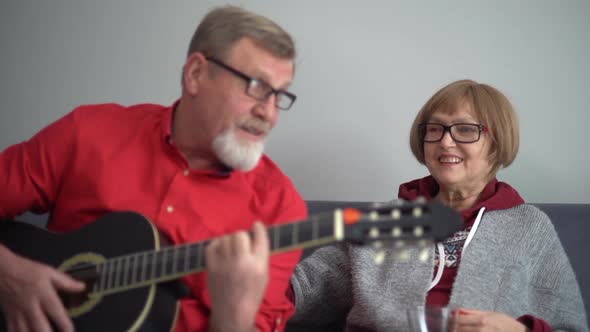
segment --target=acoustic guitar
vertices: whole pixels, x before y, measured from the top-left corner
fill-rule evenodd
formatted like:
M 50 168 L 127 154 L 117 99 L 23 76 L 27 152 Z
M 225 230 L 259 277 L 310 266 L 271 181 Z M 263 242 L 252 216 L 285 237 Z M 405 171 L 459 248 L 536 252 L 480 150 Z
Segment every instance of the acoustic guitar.
M 154 225 L 141 215 L 133 212 L 114 212 L 101 217 L 94 222 L 73 232 L 62 234 L 53 233 L 27 223 L 6 221 L 0 223 L 0 242 L 18 254 L 54 267 L 86 283 L 87 293 L 80 295 L 62 295 L 62 299 L 73 321 L 76 331 L 169 331 L 174 329 L 179 308 L 179 298 L 186 294 L 186 286 L 177 280 L 186 275 L 204 270 L 205 266 L 204 252 L 209 241 L 163 247 L 162 239 Z M 376 247 L 383 247 L 384 242 L 394 242 L 397 249 L 412 243 L 423 245 L 444 239 L 460 229 L 462 225 L 461 217 L 453 210 L 437 202 L 402 202 L 395 204 L 378 205 L 364 209 L 344 208 L 314 215 L 304 220 L 272 226 L 267 229 L 273 253 L 300 248 L 307 248 L 343 241 L 359 244 L 372 244 Z M 0 314 L 0 331 L 6 331 L 4 317 Z M 383 258 L 377 257 L 377 262 Z

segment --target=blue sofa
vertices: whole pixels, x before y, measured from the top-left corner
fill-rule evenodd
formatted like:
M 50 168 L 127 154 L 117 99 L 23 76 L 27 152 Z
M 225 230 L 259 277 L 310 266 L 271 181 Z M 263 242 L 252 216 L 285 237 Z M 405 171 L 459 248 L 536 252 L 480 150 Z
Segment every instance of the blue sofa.
M 590 239 L 584 234 L 590 234 L 590 204 L 548 204 L 534 204 L 546 213 L 552 221 L 571 262 L 579 283 L 586 308 L 586 314 L 590 319 L 589 305 L 590 307 L 590 266 L 586 265 L 587 263 L 586 255 L 590 252 Z M 318 201 L 311 200 L 307 202 L 310 215 L 324 211 L 330 210 L 340 207 L 366 207 L 368 202 L 319 201 Z M 326 330 L 324 326 L 320 329 L 311 322 L 309 324 L 297 325 L 291 323 L 287 325 L 287 332 L 322 330 Z M 312 253 L 314 249 L 306 249 L 303 253 L 302 259 Z

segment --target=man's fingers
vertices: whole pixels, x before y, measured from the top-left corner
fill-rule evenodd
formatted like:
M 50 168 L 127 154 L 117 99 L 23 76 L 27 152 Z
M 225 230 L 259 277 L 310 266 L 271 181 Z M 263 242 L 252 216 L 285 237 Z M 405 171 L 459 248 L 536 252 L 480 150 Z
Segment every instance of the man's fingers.
M 227 236 L 223 236 L 220 240 L 220 245 L 217 251 L 217 254 L 223 257 L 227 257 L 231 255 L 232 255 L 233 251 L 232 236 L 230 235 L 225 235 Z
M 264 226 L 261 222 L 256 222 L 253 227 L 253 235 L 252 252 L 257 255 L 262 255 L 267 257 L 269 256 L 270 246 L 269 239 L 266 228 Z
M 27 331 L 27 326 L 25 318 L 19 315 L 19 316 L 13 315 L 15 316 L 10 317 L 6 317 L 7 331 L 10 332 L 18 332 L 23 331 L 23 332 Z
M 207 258 L 211 258 L 216 256 L 227 257 L 238 257 L 247 253 L 251 253 L 257 256 L 263 255 L 268 256 L 269 254 L 269 239 L 266 229 L 262 223 L 256 222 L 253 227 L 252 238 L 244 230 L 233 234 L 224 236 L 211 241 L 206 249 Z
M 84 290 L 86 286 L 83 282 L 74 279 L 68 275 L 60 271 L 53 271 L 55 272 L 51 279 L 51 281 L 54 287 L 55 291 L 44 293 L 41 299 L 42 309 L 49 319 L 54 322 L 60 331 L 72 331 L 74 330 L 72 322 L 65 308 L 58 295 L 57 291 L 60 290 L 73 293 L 80 292 Z
M 66 331 L 68 332 L 73 331 L 73 325 L 71 320 L 64 306 L 59 298 L 55 292 L 50 292 L 44 296 L 42 304 L 43 310 L 49 319 L 54 322 L 60 331 Z
M 230 239 L 231 239 L 230 243 L 231 247 L 231 255 L 235 257 L 242 255 L 251 251 L 251 246 L 249 236 L 245 231 L 241 231 L 232 235 Z
M 30 314 L 31 315 L 28 320 L 28 324 L 32 331 L 47 332 L 52 332 L 52 329 L 48 319 L 43 312 L 42 307 L 41 309 L 40 304 L 36 303 L 31 309 Z M 67 330 L 62 330 L 60 331 L 71 332 L 73 329 Z
M 210 243 L 209 242 L 205 248 L 205 264 L 208 270 L 211 268 L 215 265 L 215 253 L 218 249 L 221 243 L 220 239 L 214 239 Z
M 16 327 L 17 327 L 16 331 L 20 331 L 25 332 L 32 330 L 32 328 L 29 328 L 26 318 L 27 317 L 22 316 L 21 315 L 16 323 Z
M 54 272 L 51 278 L 53 284 L 56 289 L 74 293 L 83 291 L 85 288 L 85 284 L 82 282 L 74 279 L 68 275 L 62 272 L 58 271 L 54 271 Z

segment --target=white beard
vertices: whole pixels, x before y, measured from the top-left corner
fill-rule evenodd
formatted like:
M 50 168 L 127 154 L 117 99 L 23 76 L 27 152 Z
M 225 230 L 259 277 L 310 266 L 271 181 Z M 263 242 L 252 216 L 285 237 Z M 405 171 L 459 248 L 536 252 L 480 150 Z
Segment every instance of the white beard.
M 244 171 L 251 171 L 257 164 L 262 155 L 264 148 L 264 141 L 255 142 L 241 141 L 235 136 L 235 127 L 226 130 L 216 137 L 213 142 L 212 145 L 213 150 L 222 163 L 233 169 L 238 169 Z

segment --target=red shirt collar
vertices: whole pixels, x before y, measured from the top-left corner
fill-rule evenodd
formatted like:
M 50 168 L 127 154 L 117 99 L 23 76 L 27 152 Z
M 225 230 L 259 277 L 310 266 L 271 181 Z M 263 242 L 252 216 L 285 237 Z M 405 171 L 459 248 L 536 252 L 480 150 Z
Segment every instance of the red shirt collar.
M 174 113 L 180 101 L 179 98 L 170 106 L 164 109 L 162 115 L 162 122 L 161 130 L 162 136 L 165 142 L 169 142 L 172 137 L 172 127 L 173 123 Z

